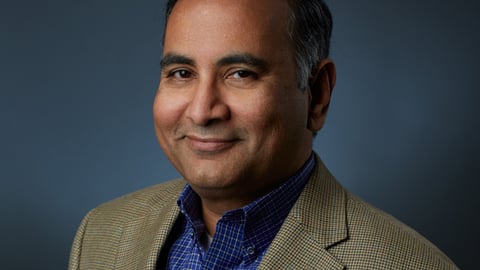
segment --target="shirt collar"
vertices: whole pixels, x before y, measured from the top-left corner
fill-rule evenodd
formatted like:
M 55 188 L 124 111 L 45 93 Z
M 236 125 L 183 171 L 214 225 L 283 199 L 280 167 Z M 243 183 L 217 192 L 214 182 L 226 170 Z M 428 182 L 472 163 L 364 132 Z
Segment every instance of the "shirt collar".
M 234 220 L 243 222 L 245 228 L 243 237 L 245 246 L 255 246 L 256 250 L 265 250 L 271 242 L 280 228 L 284 220 L 292 208 L 306 183 L 315 165 L 315 159 L 313 153 L 299 170 L 280 186 L 260 198 L 241 208 L 226 212 L 222 217 L 223 220 Z M 188 184 L 179 196 L 177 203 L 186 220 L 187 226 L 192 227 L 198 240 L 205 233 L 205 227 L 201 215 L 201 203 L 199 197 Z

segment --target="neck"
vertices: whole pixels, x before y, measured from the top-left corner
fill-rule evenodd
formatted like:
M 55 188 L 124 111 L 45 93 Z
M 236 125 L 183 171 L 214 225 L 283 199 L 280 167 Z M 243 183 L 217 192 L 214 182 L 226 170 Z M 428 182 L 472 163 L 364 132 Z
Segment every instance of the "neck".
M 192 189 L 197 193 L 201 201 L 202 217 L 208 233 L 212 237 L 215 232 L 216 224 L 225 213 L 232 210 L 238 209 L 245 206 L 266 194 L 282 183 L 277 183 L 274 185 L 272 184 L 262 188 L 255 187 L 254 189 L 245 190 L 238 187 L 231 187 L 228 189 L 215 190 L 209 189 L 203 189 L 199 187 L 191 185 Z
M 215 190 L 209 189 L 204 189 L 191 185 L 191 186 L 200 198 L 201 202 L 202 216 L 207 232 L 210 236 L 214 235 L 217 223 L 226 212 L 240 208 L 245 206 L 263 196 L 276 188 L 289 178 L 283 177 L 278 177 L 279 180 L 266 183 L 262 186 L 256 186 L 248 188 L 244 186 L 233 186 L 228 189 Z M 299 166 L 288 175 L 293 175 L 295 171 L 297 171 L 309 156 L 307 156 Z
M 219 221 L 223 214 L 231 210 L 237 209 L 242 207 L 254 200 L 234 200 L 236 201 L 228 200 L 211 200 L 202 198 L 202 216 L 208 235 L 213 236 L 215 232 L 217 222 Z

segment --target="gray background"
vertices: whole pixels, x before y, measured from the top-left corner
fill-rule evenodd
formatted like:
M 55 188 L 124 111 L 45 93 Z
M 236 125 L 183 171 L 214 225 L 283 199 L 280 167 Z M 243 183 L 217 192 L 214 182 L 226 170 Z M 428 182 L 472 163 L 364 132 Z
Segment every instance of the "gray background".
M 0 9 L 0 177 L 1 181 L 0 198 L 0 269 L 65 269 L 72 239 L 83 215 L 94 206 L 121 195 L 178 176 L 157 145 L 152 126 L 151 103 L 158 82 L 163 16 L 163 1 L 86 0 L 82 1 L 1 0 Z M 330 1 L 335 21 L 332 54 L 338 69 L 338 79 L 328 121 L 316 140 L 315 147 L 331 170 L 348 189 L 377 206 L 391 213 L 420 232 L 441 248 L 463 269 L 474 269 L 473 257 L 478 253 L 479 203 L 480 85 L 479 81 L 480 45 L 480 2 L 474 0 L 452 1 Z

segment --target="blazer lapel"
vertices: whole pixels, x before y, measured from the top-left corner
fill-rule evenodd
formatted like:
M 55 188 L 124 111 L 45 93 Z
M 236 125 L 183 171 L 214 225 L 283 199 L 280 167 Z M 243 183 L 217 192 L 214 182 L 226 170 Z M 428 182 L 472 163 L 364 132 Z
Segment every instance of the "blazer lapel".
M 150 209 L 145 215 L 132 219 L 125 225 L 121 239 L 115 269 L 146 269 L 153 270 L 155 269 L 159 253 L 166 241 L 169 233 L 178 217 L 180 212 L 176 203 L 176 199 L 172 198 L 165 203 L 154 202 Z
M 344 269 L 344 265 L 330 254 L 321 243 L 312 238 L 310 234 L 305 230 L 301 224 L 297 222 L 287 226 L 278 234 L 276 239 L 272 243 L 264 257 L 258 269 L 314 269 L 339 270 Z
M 329 248 L 347 239 L 348 231 L 346 220 L 346 196 L 345 191 L 329 172 L 316 155 L 316 166 L 307 184 L 296 203 L 290 212 L 282 227 L 270 246 L 261 263 L 259 269 L 334 269 L 338 270 L 346 268 L 342 263 L 328 252 Z

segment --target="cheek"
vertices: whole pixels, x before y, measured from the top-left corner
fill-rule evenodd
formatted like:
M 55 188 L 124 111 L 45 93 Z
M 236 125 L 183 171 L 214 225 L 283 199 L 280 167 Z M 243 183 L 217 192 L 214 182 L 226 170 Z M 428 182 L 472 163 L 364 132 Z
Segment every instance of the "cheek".
M 282 136 L 281 133 L 284 132 L 284 126 L 283 115 L 278 105 L 274 99 L 267 96 L 257 96 L 254 98 L 249 98 L 248 101 L 242 102 L 236 102 L 230 105 L 232 111 L 232 115 L 235 115 L 235 125 L 239 126 L 247 130 L 250 140 L 248 140 L 252 151 L 268 151 L 276 145 Z
M 183 113 L 185 106 L 185 102 L 180 98 L 170 95 L 158 93 L 155 98 L 153 106 L 153 115 L 156 128 L 158 128 L 162 131 L 170 128 L 179 120 Z
M 308 110 L 307 103 L 305 96 L 301 94 L 292 94 L 290 95 L 280 95 L 258 106 L 256 113 L 250 111 L 250 117 L 255 120 L 257 134 L 263 137 L 264 143 L 274 148 L 279 147 L 293 146 L 295 143 L 303 137 L 306 130 L 308 117 Z M 299 91 L 296 89 L 289 89 L 289 91 Z
M 233 115 L 236 119 L 235 120 L 236 123 L 241 123 L 241 125 L 253 131 L 258 132 L 267 131 L 261 128 L 273 124 L 276 112 L 275 105 L 271 103 L 271 99 L 263 96 L 252 96 L 246 97 L 236 97 L 230 102 L 227 103 Z
M 239 102 L 236 102 L 235 111 L 250 123 L 258 128 L 263 126 L 281 132 L 291 126 L 306 126 L 308 115 L 308 98 L 301 92 L 296 93 L 297 89 L 285 89 L 279 93 L 275 93 L 272 95 L 257 96 L 253 98 L 249 98 L 248 102 L 242 102 L 243 106 L 241 106 Z
M 165 148 L 173 142 L 168 142 L 174 137 L 174 133 L 183 113 L 183 105 L 179 103 L 179 99 L 173 99 L 167 95 L 157 94 L 154 101 L 153 108 L 153 114 L 155 131 L 158 141 L 162 147 L 162 148 L 167 149 Z

